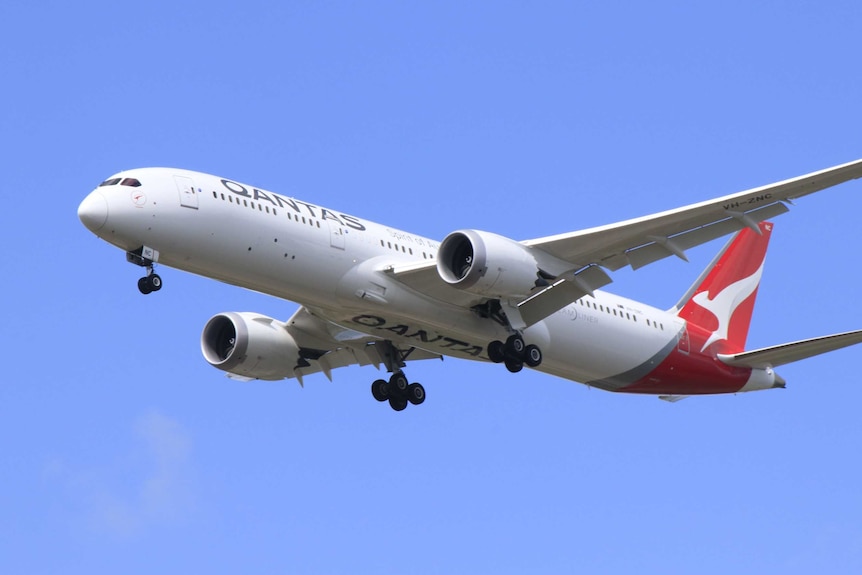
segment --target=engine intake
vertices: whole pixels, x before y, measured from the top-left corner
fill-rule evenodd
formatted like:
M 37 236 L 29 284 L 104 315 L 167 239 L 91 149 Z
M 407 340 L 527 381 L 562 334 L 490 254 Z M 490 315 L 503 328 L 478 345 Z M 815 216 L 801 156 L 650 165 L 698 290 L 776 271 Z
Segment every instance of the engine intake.
M 253 379 L 278 380 L 291 376 L 300 359 L 299 348 L 294 339 L 282 323 L 272 318 L 249 312 L 225 312 L 212 317 L 204 327 L 201 338 L 201 349 L 205 359 L 212 366 L 224 371 Z
M 441 244 L 437 256 L 437 270 L 443 280 L 459 289 L 484 296 L 499 297 L 526 297 L 540 280 L 540 269 L 534 253 L 527 247 L 511 239 L 491 233 L 475 230 L 459 230 L 448 235 Z

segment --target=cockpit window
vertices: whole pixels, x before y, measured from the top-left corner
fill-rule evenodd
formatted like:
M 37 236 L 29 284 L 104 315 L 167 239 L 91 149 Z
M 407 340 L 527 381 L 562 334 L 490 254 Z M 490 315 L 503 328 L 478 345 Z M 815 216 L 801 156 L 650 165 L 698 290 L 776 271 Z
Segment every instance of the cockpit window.
M 121 178 L 112 178 L 102 182 L 99 186 L 99 187 L 116 185 L 117 184 L 121 181 Z
M 138 179 L 134 178 L 126 178 L 122 180 L 121 185 L 134 187 L 138 187 L 141 186 L 141 182 Z

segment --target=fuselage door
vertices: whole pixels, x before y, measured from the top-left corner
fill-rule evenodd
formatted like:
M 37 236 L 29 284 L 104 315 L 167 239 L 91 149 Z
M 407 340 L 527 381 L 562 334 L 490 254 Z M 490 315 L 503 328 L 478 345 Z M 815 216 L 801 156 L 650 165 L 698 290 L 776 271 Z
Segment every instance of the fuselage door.
M 328 221 L 330 229 L 331 247 L 342 250 L 345 250 L 345 228 L 336 222 L 329 220 Z
M 192 179 L 188 177 L 175 175 L 174 177 L 179 193 L 181 206 L 194 209 L 198 209 L 198 199 Z

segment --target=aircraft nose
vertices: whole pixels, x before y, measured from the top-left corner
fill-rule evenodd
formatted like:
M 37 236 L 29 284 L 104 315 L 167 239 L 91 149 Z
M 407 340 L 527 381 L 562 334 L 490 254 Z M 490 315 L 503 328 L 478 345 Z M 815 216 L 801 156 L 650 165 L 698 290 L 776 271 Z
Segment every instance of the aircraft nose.
M 78 216 L 82 223 L 91 231 L 95 233 L 103 227 L 107 219 L 108 213 L 108 207 L 107 200 L 100 191 L 92 191 L 80 204 L 78 210 Z

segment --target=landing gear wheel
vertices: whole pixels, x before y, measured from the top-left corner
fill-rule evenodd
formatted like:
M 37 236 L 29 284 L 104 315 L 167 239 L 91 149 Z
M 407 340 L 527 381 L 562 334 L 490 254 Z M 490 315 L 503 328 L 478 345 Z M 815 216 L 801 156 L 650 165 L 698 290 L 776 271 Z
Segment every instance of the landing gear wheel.
M 505 360 L 506 368 L 512 373 L 516 373 L 522 370 L 524 365 L 522 361 L 508 357 Z
M 402 411 L 407 407 L 408 401 L 406 398 L 390 397 L 388 401 L 391 408 L 395 411 Z
M 525 348 L 525 344 L 524 340 L 520 334 L 512 334 L 507 340 L 505 344 L 505 351 L 510 355 L 520 357 L 524 352 Z
M 150 274 L 138 280 L 138 288 L 141 293 L 146 295 L 161 289 L 162 285 L 162 280 L 159 275 L 151 272 Z
M 400 369 L 393 372 L 388 381 L 381 379 L 375 380 L 371 385 L 371 392 L 374 398 L 380 402 L 388 402 L 391 408 L 396 411 L 403 411 L 409 404 L 418 405 L 422 404 L 426 398 L 426 393 L 424 387 L 418 383 L 410 383 L 404 373 Z
M 388 391 L 390 398 L 395 397 L 401 398 L 406 397 L 407 391 L 409 384 L 405 375 L 400 371 L 393 374 L 389 380 Z
M 502 363 L 505 359 L 505 346 L 502 341 L 497 340 L 493 340 L 488 346 L 487 350 L 488 356 L 491 361 L 495 363 Z
M 530 344 L 532 345 L 527 345 L 524 351 L 524 362 L 527 366 L 532 367 L 536 367 L 540 365 L 543 359 L 541 350 L 538 346 Z
M 417 383 L 413 383 L 408 386 L 407 393 L 407 397 L 408 401 L 414 405 L 418 405 L 422 404 L 425 400 L 426 396 L 424 388 L 421 384 Z
M 147 277 L 143 277 L 138 280 L 138 288 L 141 293 L 145 295 L 149 294 L 153 291 L 149 284 Z
M 162 280 L 159 275 L 153 273 L 145 278 L 149 287 L 152 292 L 159 291 L 162 286 Z
M 373 396 L 377 401 L 381 402 L 385 401 L 389 398 L 388 387 L 388 383 L 382 379 L 378 379 L 373 382 L 371 386 L 371 391 Z

